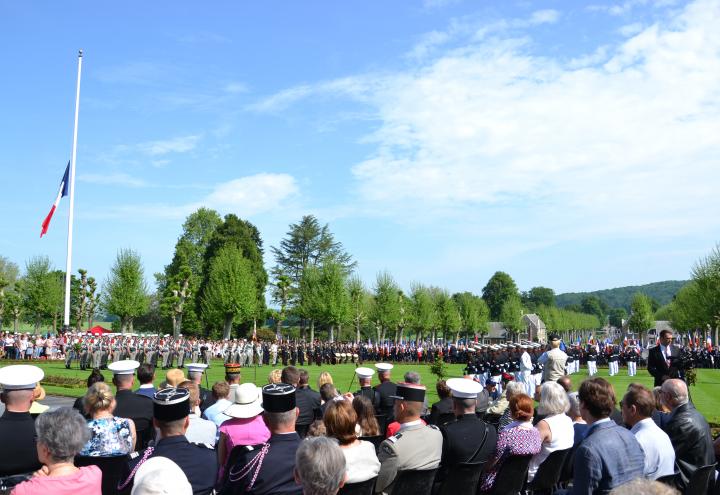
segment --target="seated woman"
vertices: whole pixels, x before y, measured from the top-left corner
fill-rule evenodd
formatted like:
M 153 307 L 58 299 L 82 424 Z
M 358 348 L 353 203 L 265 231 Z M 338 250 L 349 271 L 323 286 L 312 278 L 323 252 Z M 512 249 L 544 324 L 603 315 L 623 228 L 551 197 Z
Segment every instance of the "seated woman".
M 567 414 L 573 422 L 574 438 L 573 447 L 577 447 L 584 438 L 589 427 L 581 415 L 579 399 L 577 392 L 573 392 L 569 394 L 568 393 L 569 407 Z
M 125 455 L 133 451 L 135 447 L 137 437 L 134 422 L 130 419 L 117 417 L 112 414 L 117 404 L 109 386 L 103 382 L 97 382 L 90 387 L 84 398 L 85 411 L 91 418 L 87 423 L 91 431 L 91 438 L 80 451 L 79 456 L 105 457 Z
M 38 416 L 35 423 L 37 438 L 37 449 L 38 457 L 43 466 L 34 477 L 16 486 L 12 493 L 18 495 L 74 495 L 78 494 L 101 495 L 102 474 L 98 466 L 88 466 L 79 468 L 74 465 L 74 458 L 90 438 L 90 431 L 83 417 L 72 408 L 64 407 L 56 410 L 46 412 Z
M 542 447 L 540 452 L 534 456 L 529 465 L 528 472 L 528 482 L 532 481 L 539 467 L 553 451 L 569 449 L 573 446 L 575 435 L 572 419 L 566 413 L 569 408 L 569 401 L 565 389 L 559 384 L 555 382 L 545 382 L 541 387 L 539 404 L 537 408 L 539 414 L 544 416 L 542 420 L 537 423 L 536 427 L 540 434 L 542 442 Z
M 532 424 L 534 410 L 533 399 L 525 394 L 516 394 L 511 397 L 509 404 L 510 413 L 513 420 L 507 427 L 499 432 L 495 453 L 488 462 L 484 473 L 480 481 L 480 492 L 490 491 L 504 462 L 511 456 L 534 455 L 541 451 L 541 440 L 539 431 Z
M 526 388 L 524 383 L 514 381 L 510 381 L 506 386 L 504 393 L 508 404 L 510 399 L 515 395 L 525 393 Z M 508 406 L 501 414 L 498 423 L 498 429 L 502 429 L 506 427 L 512 422 L 512 419 L 509 408 Z
M 440 400 L 432 405 L 429 420 L 430 424 L 439 425 L 449 420 L 454 419 L 453 402 L 451 395 L 451 391 L 444 380 L 438 380 L 436 383 L 436 390 Z
M 369 399 L 363 396 L 355 396 L 353 399 L 352 404 L 357 417 L 357 430 L 360 437 L 370 437 L 380 435 L 380 431 L 378 422 L 375 416 L 375 412 L 372 404 Z
M 321 407 L 320 409 L 323 416 L 329 404 L 333 399 L 339 395 L 335 386 L 331 383 L 325 383 L 320 387 L 319 391 L 321 398 Z
M 330 373 L 325 371 L 322 371 L 318 377 L 317 383 L 318 389 L 319 390 L 321 389 L 323 385 L 328 384 L 334 385 L 333 379 Z
M 350 400 L 341 396 L 336 399 L 330 401 L 323 418 L 326 429 L 326 435 L 337 440 L 346 459 L 346 483 L 358 483 L 368 480 L 377 476 L 380 468 L 380 463 L 376 455 L 374 445 L 369 442 L 359 440 L 356 433 L 357 416 Z
M 103 375 L 98 368 L 93 368 L 90 374 L 87 379 L 87 386 L 88 390 L 94 383 L 100 382 L 104 382 L 105 380 Z M 82 414 L 87 421 L 92 418 L 85 412 L 85 408 L 83 403 L 84 397 L 78 397 L 75 401 L 72 407 Z

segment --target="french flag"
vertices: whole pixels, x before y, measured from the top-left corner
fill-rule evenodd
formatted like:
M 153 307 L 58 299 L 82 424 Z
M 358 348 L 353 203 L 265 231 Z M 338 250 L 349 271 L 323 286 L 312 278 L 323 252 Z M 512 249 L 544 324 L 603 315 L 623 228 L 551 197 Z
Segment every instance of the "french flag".
M 68 196 L 69 185 L 69 179 L 70 161 L 67 166 L 60 184 L 59 190 L 55 201 L 48 214 L 42 223 L 42 227 L 40 237 L 46 234 L 49 227 L 50 222 L 57 207 L 62 197 Z

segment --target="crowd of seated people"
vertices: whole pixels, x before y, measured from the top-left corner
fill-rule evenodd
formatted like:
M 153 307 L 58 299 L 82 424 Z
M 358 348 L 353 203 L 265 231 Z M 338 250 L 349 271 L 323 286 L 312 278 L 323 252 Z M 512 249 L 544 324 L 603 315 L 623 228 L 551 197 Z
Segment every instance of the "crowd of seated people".
M 602 377 L 587 378 L 574 392 L 571 380 L 547 381 L 538 386 L 535 399 L 527 395 L 525 385 L 506 379 L 500 394 L 489 380 L 484 386 L 468 377 L 439 380 L 436 385 L 439 400 L 428 408 L 427 393 L 417 372 L 406 372 L 401 382 L 391 382 L 391 365 L 379 362 L 383 386 L 370 387 L 375 370 L 357 367 L 360 391 L 342 394 L 337 390 L 329 373 L 323 372 L 316 391 L 308 384 L 308 372 L 288 365 L 263 387 L 241 382 L 240 369 L 228 364 L 226 379 L 213 385 L 211 392 L 169 369 L 165 383 L 149 397 L 147 385 L 133 392 L 139 403 L 126 399 L 136 366 L 123 361 L 113 370 L 115 390 L 95 370 L 89 375 L 87 393 L 73 407 L 51 410 L 32 417 L 30 410 L 42 372 L 22 372 L 12 365 L 1 369 L 2 399 L 6 409 L 0 421 L 0 477 L 18 494 L 148 494 L 153 493 L 330 495 L 364 483 L 376 493 L 401 495 L 404 473 L 427 472 L 427 493 L 440 493 L 444 484 L 453 482 L 459 466 L 476 470 L 476 493 L 492 493 L 510 473 L 511 459 L 527 459 L 520 481 L 527 489 L 556 452 L 565 456 L 556 469 L 571 472 L 559 493 L 578 494 L 680 493 L 704 475 L 706 485 L 715 484 L 715 465 L 720 441 L 712 439 L 708 423 L 692 404 L 685 381 L 669 378 L 656 391 L 633 382 L 620 394 Z M 138 434 L 137 424 L 145 422 L 153 429 L 144 437 Z M 118 413 L 118 397 L 127 401 L 122 414 Z M 213 405 L 202 409 L 203 398 L 212 396 Z M 155 372 L 143 368 L 143 381 Z M 110 473 L 106 459 L 116 460 Z M 485 403 L 478 413 L 478 401 Z

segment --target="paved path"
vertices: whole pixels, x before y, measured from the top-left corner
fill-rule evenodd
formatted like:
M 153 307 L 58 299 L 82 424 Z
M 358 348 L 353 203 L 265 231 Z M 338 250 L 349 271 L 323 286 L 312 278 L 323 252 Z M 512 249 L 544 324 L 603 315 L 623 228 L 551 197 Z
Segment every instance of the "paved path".
M 59 396 L 54 396 L 48 395 L 45 399 L 39 402 L 45 405 L 50 406 L 51 409 L 55 409 L 63 406 L 72 407 L 75 400 L 74 398 L 65 397 Z M 5 409 L 4 404 L 0 403 L 0 416 L 4 413 Z

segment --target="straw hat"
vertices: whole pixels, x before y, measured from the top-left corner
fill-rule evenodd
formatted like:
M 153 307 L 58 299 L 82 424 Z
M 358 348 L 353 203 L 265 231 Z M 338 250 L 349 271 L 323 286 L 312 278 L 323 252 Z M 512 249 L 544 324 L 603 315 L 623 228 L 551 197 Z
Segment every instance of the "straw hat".
M 263 412 L 261 389 L 252 383 L 244 383 L 235 388 L 234 403 L 223 411 L 225 415 L 236 418 L 253 418 Z

